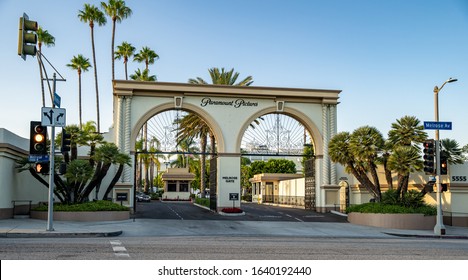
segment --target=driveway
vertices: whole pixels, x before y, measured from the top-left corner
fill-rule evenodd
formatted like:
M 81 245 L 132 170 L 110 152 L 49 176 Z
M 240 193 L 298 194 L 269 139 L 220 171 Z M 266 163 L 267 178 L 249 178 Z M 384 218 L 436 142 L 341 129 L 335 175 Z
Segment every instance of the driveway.
M 228 220 L 251 221 L 279 221 L 302 222 L 334 222 L 343 223 L 347 222 L 346 217 L 330 213 L 318 213 L 314 211 L 308 210 L 284 207 L 265 205 L 253 203 L 242 203 L 242 208 L 246 214 L 239 216 L 225 216 L 197 206 L 189 202 L 173 202 L 151 201 L 150 203 L 138 202 L 136 209 L 136 218 L 155 219 L 170 219 L 193 220 Z

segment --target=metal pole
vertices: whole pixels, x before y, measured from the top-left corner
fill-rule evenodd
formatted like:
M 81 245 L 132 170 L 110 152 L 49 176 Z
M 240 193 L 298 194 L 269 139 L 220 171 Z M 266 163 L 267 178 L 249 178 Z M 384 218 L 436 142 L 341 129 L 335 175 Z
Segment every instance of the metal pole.
M 436 162 L 435 166 L 436 170 L 436 189 L 437 209 L 436 224 L 434 228 L 434 234 L 439 235 L 445 235 L 445 227 L 443 223 L 442 212 L 441 201 L 442 203 L 441 196 L 441 186 L 440 177 L 441 173 L 440 166 L 440 152 L 439 129 L 435 129 L 435 140 Z M 439 120 L 438 96 L 439 90 L 446 84 L 444 83 L 440 89 L 437 86 L 434 89 L 434 93 L 435 115 L 435 121 L 438 122 Z
M 54 169 L 55 140 L 54 142 L 55 136 L 55 126 L 51 125 L 50 150 L 50 154 L 49 183 L 49 189 L 48 210 L 48 214 L 47 231 L 54 231 L 53 224 L 53 216 L 54 194 L 54 175 L 55 167 Z M 53 91 L 55 94 L 56 86 L 56 75 L 54 72 L 53 79 Z

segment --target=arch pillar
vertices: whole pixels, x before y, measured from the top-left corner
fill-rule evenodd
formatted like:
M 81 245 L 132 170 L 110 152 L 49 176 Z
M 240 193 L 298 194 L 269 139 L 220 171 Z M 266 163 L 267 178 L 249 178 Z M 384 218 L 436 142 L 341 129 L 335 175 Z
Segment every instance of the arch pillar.
M 338 197 L 339 186 L 337 183 L 337 165 L 331 162 L 328 152 L 329 142 L 337 132 L 337 125 L 336 127 L 337 115 L 336 104 L 322 104 L 322 128 L 323 150 L 323 156 L 318 158 L 317 167 L 321 168 L 321 176 L 320 180 L 317 180 L 317 189 L 316 198 L 318 202 L 317 211 L 325 212 L 335 207 L 335 204 L 339 204 L 339 195 Z
M 129 96 L 125 98 L 125 110 L 123 120 L 123 129 L 124 127 L 123 135 L 124 141 L 123 150 L 125 154 L 131 155 L 130 139 L 131 133 L 131 108 L 132 98 L 133 97 Z M 123 182 L 131 182 L 131 167 L 127 166 L 124 167 L 123 178 Z M 133 161 L 132 166 L 135 164 Z

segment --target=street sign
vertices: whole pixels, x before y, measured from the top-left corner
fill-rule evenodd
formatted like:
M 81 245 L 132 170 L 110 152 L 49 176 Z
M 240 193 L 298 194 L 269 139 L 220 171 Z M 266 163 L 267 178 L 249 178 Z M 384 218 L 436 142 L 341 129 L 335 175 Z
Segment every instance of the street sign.
M 56 93 L 54 93 L 54 100 L 53 102 L 56 107 L 60 108 L 61 102 L 61 97 Z
M 31 162 L 48 162 L 50 159 L 49 155 L 29 155 L 28 159 L 30 163 Z
M 239 193 L 229 193 L 229 200 L 239 200 Z
M 42 107 L 41 116 L 41 122 L 43 126 L 54 126 L 65 127 L 66 125 L 66 110 L 61 108 Z
M 452 130 L 452 122 L 438 122 L 424 121 L 424 129 L 431 130 Z

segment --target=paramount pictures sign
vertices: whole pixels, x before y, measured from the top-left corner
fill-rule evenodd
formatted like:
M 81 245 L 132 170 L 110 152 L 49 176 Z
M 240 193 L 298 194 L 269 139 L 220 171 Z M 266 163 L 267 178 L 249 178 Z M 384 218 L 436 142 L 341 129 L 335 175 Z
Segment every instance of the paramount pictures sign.
M 217 100 L 212 100 L 211 98 L 207 97 L 202 99 L 200 105 L 201 107 L 212 106 L 230 106 L 235 108 L 246 107 L 257 107 L 259 102 L 255 102 L 247 101 L 243 99 L 238 99 L 229 101 Z

